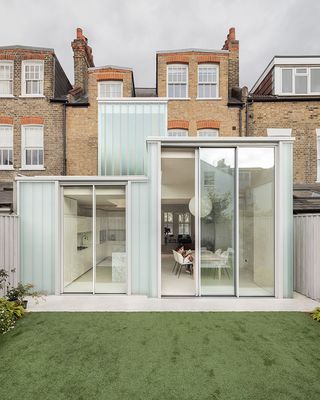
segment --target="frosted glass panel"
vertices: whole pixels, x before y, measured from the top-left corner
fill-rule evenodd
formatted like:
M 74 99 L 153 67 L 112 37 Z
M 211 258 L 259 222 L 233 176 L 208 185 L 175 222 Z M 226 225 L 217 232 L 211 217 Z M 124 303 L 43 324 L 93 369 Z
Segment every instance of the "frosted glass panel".
M 33 283 L 37 289 L 45 291 L 49 294 L 54 293 L 54 276 L 55 254 L 55 200 L 54 191 L 55 187 L 54 183 L 48 182 L 20 182 L 20 230 L 21 234 L 20 239 L 20 265 L 21 269 L 20 276 L 22 282 L 29 283 Z
M 239 284 L 240 288 L 240 296 L 274 296 L 274 262 L 275 258 L 274 241 L 274 148 L 239 148 L 238 152 L 239 172 L 239 240 L 240 248 L 239 269 L 240 280 Z
M 167 123 L 166 119 L 167 115 L 166 104 L 162 103 L 128 103 L 120 102 L 118 103 L 111 103 L 99 104 L 99 175 L 140 175 L 146 173 L 146 138 L 149 136 L 165 136 Z

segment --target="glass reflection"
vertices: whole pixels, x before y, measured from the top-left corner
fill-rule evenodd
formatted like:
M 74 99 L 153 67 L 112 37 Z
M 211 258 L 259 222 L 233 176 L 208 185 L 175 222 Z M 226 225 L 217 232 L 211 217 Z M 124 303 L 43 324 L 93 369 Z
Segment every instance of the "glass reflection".
M 239 241 L 239 252 L 240 296 L 274 296 L 274 148 L 239 148 L 238 153 L 239 177 L 239 228 L 240 232 Z

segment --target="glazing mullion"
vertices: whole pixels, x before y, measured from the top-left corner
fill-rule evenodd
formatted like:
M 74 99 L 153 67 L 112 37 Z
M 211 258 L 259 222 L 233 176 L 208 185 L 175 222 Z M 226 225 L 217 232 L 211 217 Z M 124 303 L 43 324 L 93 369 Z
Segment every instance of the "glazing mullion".
M 95 294 L 96 278 L 96 200 L 95 187 L 93 184 L 92 189 L 92 205 L 93 209 L 92 216 L 93 216 L 92 221 L 92 255 L 93 275 L 93 294 Z
M 235 288 L 235 296 L 239 298 L 239 280 L 240 276 L 239 267 L 239 237 L 240 233 L 239 229 L 239 180 L 238 157 L 238 146 L 235 149 L 235 191 L 234 214 L 235 212 L 234 221 L 234 236 L 235 250 L 234 254 L 235 272 L 234 276 Z

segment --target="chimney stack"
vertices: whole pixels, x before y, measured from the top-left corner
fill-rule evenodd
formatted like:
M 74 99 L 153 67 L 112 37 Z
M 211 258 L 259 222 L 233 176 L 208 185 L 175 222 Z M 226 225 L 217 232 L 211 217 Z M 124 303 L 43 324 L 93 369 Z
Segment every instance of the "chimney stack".
M 235 28 L 231 27 L 228 34 L 224 44 L 221 50 L 227 50 L 231 53 L 229 54 L 228 69 L 228 84 L 229 94 L 231 93 L 231 89 L 235 87 L 239 87 L 239 42 L 240 41 L 236 40 Z
M 83 34 L 83 30 L 80 28 L 76 28 L 76 37 L 71 44 L 73 50 L 74 56 L 74 89 L 78 89 L 84 95 L 87 93 L 88 83 L 88 68 L 94 67 L 94 63 L 93 59 L 92 50 L 88 44 L 88 40 Z

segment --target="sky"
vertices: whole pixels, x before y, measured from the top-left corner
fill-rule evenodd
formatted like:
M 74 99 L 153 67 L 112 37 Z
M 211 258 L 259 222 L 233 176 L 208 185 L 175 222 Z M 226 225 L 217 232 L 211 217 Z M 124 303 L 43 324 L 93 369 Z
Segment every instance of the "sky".
M 133 68 L 136 87 L 155 87 L 155 51 L 189 48 L 221 49 L 230 27 L 235 27 L 237 38 L 240 42 L 240 85 L 251 88 L 274 55 L 320 55 L 320 0 L 123 0 L 0 0 L 1 19 L 0 30 L 0 47 L 15 44 L 54 48 L 57 56 L 72 84 L 73 82 L 73 65 L 72 52 L 70 44 L 75 36 L 76 27 L 81 27 L 93 50 L 95 66 L 114 65 Z

